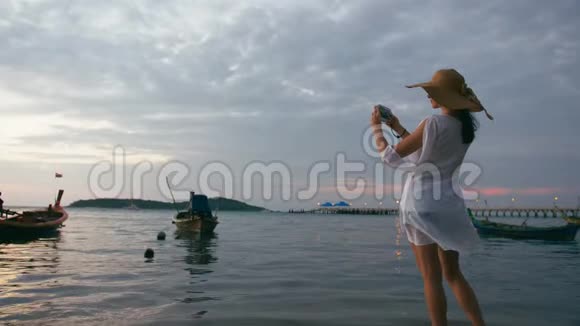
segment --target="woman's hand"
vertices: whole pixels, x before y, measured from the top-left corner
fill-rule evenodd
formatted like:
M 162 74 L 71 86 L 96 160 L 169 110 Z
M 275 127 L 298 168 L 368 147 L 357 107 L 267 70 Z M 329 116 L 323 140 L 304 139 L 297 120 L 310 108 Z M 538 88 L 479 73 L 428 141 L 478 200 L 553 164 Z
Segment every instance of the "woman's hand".
M 375 106 L 371 115 L 371 119 L 370 120 L 371 126 L 380 126 L 381 124 L 381 115 L 377 105 Z
M 389 118 L 386 122 L 387 126 L 388 126 L 396 132 L 402 131 L 404 129 L 400 123 L 398 117 L 397 117 L 393 114 L 392 113 L 390 120 Z M 378 106 L 375 106 L 371 115 L 371 125 L 375 127 L 376 127 L 380 126 L 382 121 L 381 120 L 382 118 Z
M 403 128 L 399 121 L 398 117 L 394 116 L 396 115 L 391 115 L 391 118 L 386 121 L 387 126 L 388 126 L 393 130 L 398 133 L 403 129 Z
M 378 152 L 382 152 L 388 146 L 388 142 L 384 137 L 381 122 L 381 115 L 379 110 L 377 106 L 375 106 L 371 115 L 371 120 L 370 122 L 373 129 L 373 132 Z

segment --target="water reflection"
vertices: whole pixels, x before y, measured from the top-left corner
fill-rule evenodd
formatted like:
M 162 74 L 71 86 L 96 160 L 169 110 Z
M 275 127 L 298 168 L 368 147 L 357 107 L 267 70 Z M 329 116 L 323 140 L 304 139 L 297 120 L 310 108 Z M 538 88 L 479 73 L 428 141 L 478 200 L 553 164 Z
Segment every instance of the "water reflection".
M 395 220 L 396 233 L 395 242 L 395 255 L 397 263 L 396 262 L 395 272 L 398 274 L 402 273 L 401 272 L 401 260 L 403 255 L 403 251 L 401 249 L 401 239 L 403 235 L 403 233 L 401 224 L 401 220 L 398 216 Z
M 61 240 L 60 230 L 37 233 L 0 232 L 0 291 L 6 295 L 10 290 L 25 287 L 25 284 L 18 283 L 25 275 L 57 274 L 60 261 L 60 256 L 58 250 L 58 246 Z
M 186 256 L 184 258 L 185 262 L 190 265 L 207 265 L 218 261 L 215 255 L 215 251 L 217 246 L 217 236 L 214 234 L 202 234 L 194 232 L 175 231 L 175 237 L 178 241 L 177 246 L 186 248 L 187 252 Z
M 60 230 L 41 230 L 43 231 L 33 230 L 24 232 L 20 230 L 2 229 L 0 231 L 0 245 L 5 244 L 26 244 L 35 241 L 60 241 Z
M 209 267 L 210 264 L 217 262 L 216 250 L 217 244 L 217 236 L 212 234 L 208 235 L 190 232 L 176 231 L 175 236 L 178 247 L 182 247 L 186 249 L 186 254 L 183 259 L 187 267 L 184 269 L 190 274 L 191 278 L 189 285 L 186 289 L 186 297 L 178 300 L 189 304 L 217 300 L 217 298 L 207 295 L 205 288 L 207 280 L 207 276 L 213 272 Z M 193 319 L 200 319 L 208 310 L 202 310 L 192 315 Z
M 536 240 L 526 240 L 525 243 L 530 246 L 536 250 L 544 250 L 548 249 L 550 253 L 555 254 L 577 255 L 580 253 L 580 249 L 579 244 L 577 240 L 567 241 L 558 241 Z

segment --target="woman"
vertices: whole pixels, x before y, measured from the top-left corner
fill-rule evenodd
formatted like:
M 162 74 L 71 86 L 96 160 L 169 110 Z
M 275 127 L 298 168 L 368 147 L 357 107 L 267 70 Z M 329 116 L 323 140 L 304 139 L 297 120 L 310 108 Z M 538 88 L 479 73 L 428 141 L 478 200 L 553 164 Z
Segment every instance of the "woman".
M 371 121 L 377 146 L 383 160 L 387 165 L 410 172 L 405 184 L 400 204 L 400 217 L 415 256 L 417 265 L 422 275 L 424 283 L 424 293 L 432 325 L 447 325 L 446 300 L 442 284 L 442 275 L 444 275 L 456 298 L 473 325 L 484 325 L 478 302 L 474 292 L 460 270 L 459 255 L 477 243 L 478 236 L 466 213 L 466 208 L 457 183 L 457 172 L 462 163 L 467 150 L 474 139 L 478 124 L 470 112 L 484 111 L 489 119 L 493 119 L 485 110 L 471 89 L 467 87 L 463 76 L 453 69 L 438 70 L 429 82 L 412 85 L 407 87 L 422 87 L 427 93 L 433 109 L 441 109 L 441 114 L 429 116 L 420 123 L 416 130 L 410 133 L 400 124 L 397 116 L 392 116 L 386 124 L 403 139 L 397 146 L 389 145 L 383 134 L 380 113 L 376 106 L 372 114 Z

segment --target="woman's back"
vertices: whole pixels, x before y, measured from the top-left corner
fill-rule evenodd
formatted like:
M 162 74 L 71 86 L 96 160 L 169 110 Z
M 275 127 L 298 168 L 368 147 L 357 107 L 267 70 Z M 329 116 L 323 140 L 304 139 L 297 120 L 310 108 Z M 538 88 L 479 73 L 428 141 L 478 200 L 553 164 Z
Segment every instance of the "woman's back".
M 423 144 L 418 162 L 417 161 L 418 168 L 424 171 L 430 171 L 429 165 L 432 164 L 437 168 L 441 180 L 451 180 L 453 175 L 462 163 L 470 144 L 464 144 L 461 135 L 462 123 L 457 119 L 448 115 L 433 115 L 427 118 L 423 135 Z

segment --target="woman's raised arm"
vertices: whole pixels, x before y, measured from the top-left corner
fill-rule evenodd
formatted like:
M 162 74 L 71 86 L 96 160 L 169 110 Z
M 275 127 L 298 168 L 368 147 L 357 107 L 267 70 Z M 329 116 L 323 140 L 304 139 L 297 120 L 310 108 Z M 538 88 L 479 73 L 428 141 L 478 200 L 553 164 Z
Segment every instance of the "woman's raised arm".
M 422 147 L 423 133 L 426 121 L 424 119 L 415 130 L 407 136 L 406 131 L 403 127 L 403 140 L 398 144 L 393 147 L 397 154 L 402 158 L 409 155 Z M 373 128 L 373 132 L 378 152 L 383 152 L 389 146 L 388 142 L 384 136 L 381 121 L 380 112 L 375 108 L 372 113 L 371 118 L 371 124 Z

